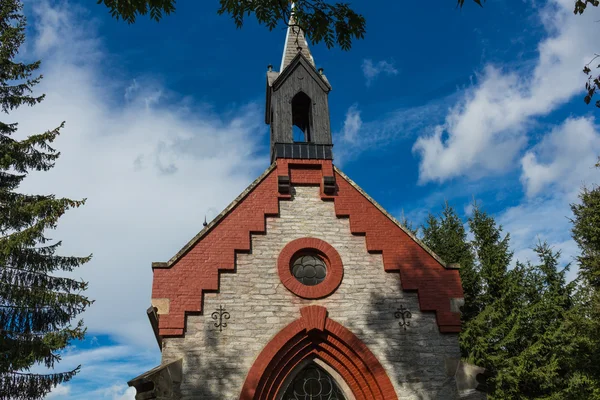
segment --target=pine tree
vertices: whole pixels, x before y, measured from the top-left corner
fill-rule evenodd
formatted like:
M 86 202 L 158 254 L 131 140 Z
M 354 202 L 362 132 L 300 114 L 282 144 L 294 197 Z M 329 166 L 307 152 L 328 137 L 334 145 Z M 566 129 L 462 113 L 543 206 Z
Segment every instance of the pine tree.
M 83 339 L 85 332 L 82 320 L 71 325 L 71 320 L 86 309 L 92 302 L 82 294 L 88 283 L 58 276 L 56 272 L 69 271 L 88 261 L 90 257 L 68 257 L 55 254 L 61 242 L 54 242 L 46 236 L 47 230 L 56 228 L 58 219 L 69 209 L 84 204 L 85 199 L 79 201 L 47 195 L 31 195 L 19 193 L 17 189 L 30 170 L 45 171 L 52 168 L 60 153 L 51 147 L 63 125 L 44 133 L 31 135 L 21 141 L 15 138 L 18 126 L 16 122 L 0 122 L 0 399 L 37 399 L 43 397 L 53 386 L 71 379 L 79 369 L 42 375 L 30 373 L 30 368 L 38 363 L 52 369 L 60 359 L 59 351 L 74 339 Z M 33 75 L 40 65 L 39 61 L 28 64 L 14 61 L 25 38 L 26 19 L 22 13 L 22 3 L 18 0 L 1 0 L 0 5 L 0 106 L 4 114 L 9 115 L 11 111 L 23 105 L 34 106 L 43 100 L 44 96 L 33 96 L 33 87 L 39 83 L 42 77 Z
M 446 201 L 444 209 L 439 217 L 429 214 L 428 218 L 425 225 L 421 229 L 423 233 L 423 242 L 445 261 L 460 264 L 460 275 L 464 293 L 465 304 L 462 308 L 462 319 L 464 324 L 469 321 L 480 312 L 479 297 L 481 289 L 481 284 L 479 274 L 475 267 L 473 252 L 467 238 L 467 234 L 463 222 L 453 208 Z

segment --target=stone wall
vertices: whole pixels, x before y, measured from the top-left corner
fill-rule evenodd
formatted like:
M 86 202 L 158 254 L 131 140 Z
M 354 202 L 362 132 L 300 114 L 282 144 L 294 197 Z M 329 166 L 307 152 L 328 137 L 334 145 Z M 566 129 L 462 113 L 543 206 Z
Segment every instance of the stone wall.
M 280 217 L 266 220 L 266 235 L 251 235 L 252 249 L 249 254 L 236 254 L 236 273 L 223 273 L 220 277 L 220 293 L 208 293 L 204 295 L 203 315 L 188 316 L 185 336 L 181 338 L 165 338 L 163 348 L 163 363 L 183 358 L 182 397 L 188 399 L 237 399 L 247 374 L 257 356 L 269 341 L 283 328 L 300 317 L 299 308 L 317 303 L 327 308 L 330 318 L 345 326 L 365 343 L 384 367 L 400 399 L 456 399 L 453 365 L 459 357 L 457 334 L 440 333 L 433 313 L 420 313 L 416 293 L 402 292 L 398 273 L 385 273 L 381 254 L 368 254 L 364 236 L 351 235 L 348 219 L 335 217 L 334 203 L 321 200 L 318 187 L 295 187 L 292 201 L 280 201 Z M 277 258 L 282 248 L 291 241 L 302 237 L 313 237 L 326 241 L 336 249 L 343 261 L 344 277 L 338 289 L 329 297 L 319 300 L 307 300 L 299 298 L 287 290 L 281 282 L 277 270 Z M 222 305 L 231 316 L 222 332 L 216 328 L 210 314 Z M 413 313 L 406 331 L 399 326 L 393 312 L 402 305 Z

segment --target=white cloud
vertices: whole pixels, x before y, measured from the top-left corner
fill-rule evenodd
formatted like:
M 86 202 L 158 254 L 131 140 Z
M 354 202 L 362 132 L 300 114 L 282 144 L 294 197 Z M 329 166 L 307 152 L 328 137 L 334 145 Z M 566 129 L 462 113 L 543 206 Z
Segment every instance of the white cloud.
M 342 131 L 342 135 L 341 139 L 349 143 L 354 143 L 358 140 L 357 136 L 362 126 L 362 121 L 359 110 L 357 104 L 354 104 L 347 110 Z
M 531 72 L 505 71 L 490 65 L 486 66 L 478 79 L 478 84 L 465 92 L 464 99 L 449 111 L 444 124 L 437 126 L 433 133 L 421 135 L 412 149 L 421 156 L 420 182 L 442 181 L 459 176 L 481 176 L 505 171 L 511 168 L 527 141 L 526 134 L 533 117 L 547 114 L 582 91 L 585 77 L 581 72 L 582 67 L 597 49 L 594 32 L 598 32 L 599 26 L 595 21 L 596 17 L 592 12 L 577 16 L 572 13 L 572 0 L 556 0 L 550 2 L 539 15 L 549 36 L 538 45 L 538 58 Z
M 103 49 L 101 41 L 89 26 L 94 26 L 77 7 L 67 2 L 51 3 L 40 1 L 25 4 L 32 30 L 29 57 L 41 57 L 44 79 L 36 90 L 47 94 L 45 101 L 32 108 L 22 108 L 10 114 L 9 118 L 20 123 L 17 138 L 51 129 L 64 120 L 68 123 L 54 146 L 63 154 L 50 172 L 31 173 L 19 190 L 29 193 L 50 193 L 73 198 L 87 198 L 86 206 L 68 212 L 59 222 L 59 229 L 49 236 L 63 240 L 60 254 L 77 255 L 95 254 L 93 260 L 72 274 L 90 282 L 87 295 L 96 301 L 84 316 L 90 334 L 108 334 L 124 343 L 150 349 L 156 362 L 159 353 L 145 311 L 150 304 L 152 272 L 151 261 L 166 261 L 201 229 L 205 214 L 213 216 L 241 192 L 268 164 L 267 157 L 256 157 L 262 129 L 259 106 L 249 104 L 224 115 L 215 114 L 209 107 L 194 104 L 157 83 L 142 77 L 126 77 L 122 81 L 106 72 L 106 64 L 119 61 Z M 123 372 L 128 379 L 144 371 L 131 369 Z
M 126 381 L 160 364 L 152 351 L 142 350 L 134 345 L 107 345 L 92 349 L 80 349 L 73 346 L 64 352 L 61 362 L 57 367 L 57 371 L 71 370 L 81 364 L 81 371 L 67 384 L 60 385 L 53 389 L 46 399 L 56 399 L 85 400 L 89 399 L 110 400 L 126 400 L 135 398 L 135 389 L 127 386 Z M 42 367 L 32 368 L 33 373 L 48 373 L 49 371 Z
M 532 248 L 539 240 L 546 241 L 558 250 L 562 250 L 562 264 L 572 262 L 579 251 L 576 244 L 571 237 L 571 213 L 570 204 L 578 202 L 578 194 L 583 185 L 592 185 L 600 183 L 600 171 L 594 168 L 600 149 L 600 134 L 590 118 L 569 118 L 561 125 L 555 128 L 548 134 L 532 149 L 523 156 L 521 161 L 522 169 L 521 180 L 528 197 L 518 206 L 509 208 L 500 214 L 499 220 L 511 235 L 511 241 L 515 250 L 515 258 L 524 261 L 528 259 L 535 261 L 535 256 Z M 577 270 L 575 263 L 569 274 L 569 278 L 575 278 Z
M 135 400 L 135 396 L 136 392 L 135 388 L 131 387 L 127 387 L 127 385 L 120 385 L 116 384 L 100 391 L 98 394 L 103 396 L 108 399 L 109 398 L 112 400 Z
M 362 70 L 366 80 L 366 85 L 369 86 L 380 74 L 393 75 L 398 75 L 398 70 L 394 67 L 393 63 L 383 60 L 375 63 L 370 59 L 364 59 L 362 65 Z
M 549 134 L 544 136 L 541 142 L 523 156 L 521 160 L 522 170 L 521 180 L 529 197 L 534 196 L 544 189 L 549 188 L 569 192 L 576 189 L 584 183 L 593 180 L 597 172 L 593 167 L 600 152 L 600 135 L 597 131 L 591 118 L 569 118 L 561 125 L 554 128 Z
M 46 400 L 55 399 L 60 399 L 70 395 L 71 391 L 71 387 L 65 384 L 63 384 L 56 386 L 45 398 Z
M 510 233 L 511 247 L 514 251 L 513 266 L 517 260 L 524 262 L 528 260 L 534 263 L 539 261 L 532 248 L 540 241 L 545 241 L 556 250 L 561 250 L 562 254 L 561 261 L 562 266 L 572 262 L 579 251 L 576 244 L 570 237 L 571 224 L 568 219 L 571 215 L 568 198 L 564 196 L 557 196 L 548 198 L 538 198 L 526 201 L 517 206 L 508 208 L 498 215 L 497 220 L 503 227 L 505 232 Z M 570 280 L 576 276 L 577 267 L 574 262 L 568 275 Z
M 471 217 L 473 215 L 474 205 L 472 202 L 471 203 L 467 203 L 464 207 L 463 211 L 464 213 L 467 217 Z
M 364 121 L 358 104 L 351 105 L 346 112 L 344 123 L 341 130 L 334 133 L 335 148 L 334 152 L 336 164 L 339 166 L 351 159 L 355 158 L 360 154 L 370 149 L 384 146 L 394 141 L 405 139 L 412 136 L 417 132 L 427 128 L 433 118 L 440 113 L 441 103 L 430 103 L 423 106 L 401 109 L 387 114 L 376 120 Z
M 134 387 L 129 387 L 121 394 L 117 394 L 119 395 L 115 396 L 114 400 L 135 400 L 136 391 Z

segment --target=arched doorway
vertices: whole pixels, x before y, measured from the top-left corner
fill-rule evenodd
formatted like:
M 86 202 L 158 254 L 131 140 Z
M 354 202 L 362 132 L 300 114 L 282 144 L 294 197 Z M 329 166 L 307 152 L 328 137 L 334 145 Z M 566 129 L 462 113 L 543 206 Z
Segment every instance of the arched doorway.
M 328 318 L 326 308 L 319 306 L 309 306 L 300 309 L 301 317 L 280 331 L 265 347 L 259 355 L 249 372 L 240 395 L 240 400 L 278 400 L 282 394 L 286 396 L 296 375 L 303 379 L 301 374 L 307 366 L 316 365 L 310 360 L 318 360 L 332 369 L 342 379 L 332 381 L 339 386 L 340 380 L 345 384 L 354 400 L 398 400 L 392 384 L 383 367 L 373 354 L 361 340 L 340 324 Z M 284 400 L 322 400 L 318 397 L 308 397 L 295 399 L 283 397 Z M 317 391 L 318 385 L 313 386 L 306 389 Z M 332 375 L 319 366 L 321 370 L 327 373 L 324 377 Z M 315 374 L 314 368 L 305 372 Z M 350 400 L 348 396 L 337 400 Z

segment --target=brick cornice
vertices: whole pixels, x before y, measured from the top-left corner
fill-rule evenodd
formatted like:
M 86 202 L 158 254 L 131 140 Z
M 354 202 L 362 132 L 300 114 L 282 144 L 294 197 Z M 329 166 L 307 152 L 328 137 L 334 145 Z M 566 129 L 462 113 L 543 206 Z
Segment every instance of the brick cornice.
M 396 400 L 397 396 L 390 380 L 383 367 L 365 344 L 349 330 L 337 322 L 329 318 L 325 307 L 315 305 L 301 308 L 301 318 L 281 330 L 265 347 L 255 361 L 248 374 L 240 395 L 240 400 L 262 400 L 273 399 L 282 389 L 288 375 L 306 359 L 319 358 L 339 373 L 352 392 L 356 400 Z
M 235 252 L 250 252 L 250 238 L 252 233 L 265 233 L 265 217 L 270 216 L 277 216 L 279 212 L 279 201 L 277 197 L 277 183 L 274 166 L 270 166 L 263 174 L 216 218 L 167 263 L 159 266 L 153 264 L 153 274 L 152 299 L 170 299 L 168 313 L 159 313 L 159 336 L 177 336 L 185 334 L 185 315 L 189 313 L 201 313 L 203 309 L 203 294 L 207 292 L 216 292 L 219 288 L 219 276 L 221 272 L 233 272 L 235 268 Z
M 436 319 L 441 332 L 454 333 L 461 332 L 460 314 L 452 311 L 452 300 L 464 298 L 458 269 L 447 267 L 443 261 L 378 205 L 374 200 L 369 197 L 351 180 L 336 169 L 337 192 L 335 198 L 335 210 L 337 217 L 349 217 L 351 233 L 364 235 L 368 252 L 382 254 L 385 272 L 400 272 L 400 279 L 403 290 L 418 292 L 420 311 L 436 311 Z
M 169 268 L 177 262 L 182 257 L 207 234 L 246 197 L 251 192 L 275 169 L 275 164 L 272 164 L 257 178 L 234 200 L 218 215 L 197 234 L 180 250 L 167 262 L 152 262 L 152 269 L 161 268 Z
M 253 184 L 167 263 L 153 264 L 154 273 L 152 297 L 168 303 L 168 311 L 163 312 L 159 307 L 159 336 L 183 335 L 185 327 L 185 314 L 190 313 L 202 313 L 203 293 L 219 291 L 219 273 L 235 271 L 235 253 L 250 251 L 251 233 L 265 233 L 265 217 L 279 214 L 279 201 L 290 199 L 291 195 L 278 192 L 277 176 L 289 176 L 292 185 L 316 185 L 320 187 L 321 199 L 334 202 L 336 215 L 342 218 L 349 218 L 351 233 L 365 236 L 367 251 L 382 254 L 385 272 L 399 272 L 402 289 L 418 291 L 420 311 L 435 311 L 440 332 L 460 332 L 460 315 L 451 308 L 452 299 L 459 299 L 463 297 L 458 270 L 449 268 L 430 250 L 388 214 L 349 179 L 334 167 L 330 160 L 298 160 L 278 159 Z M 325 176 L 335 176 L 335 193 L 325 194 L 323 183 Z

